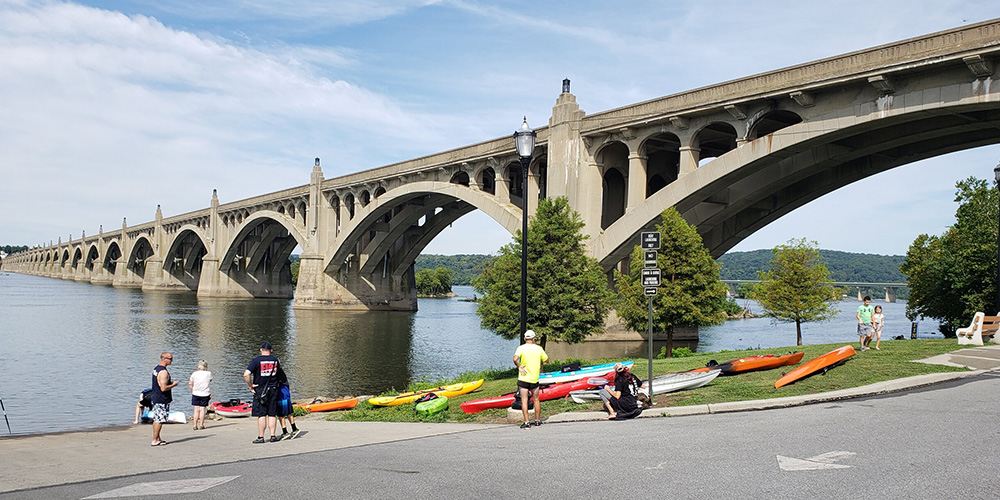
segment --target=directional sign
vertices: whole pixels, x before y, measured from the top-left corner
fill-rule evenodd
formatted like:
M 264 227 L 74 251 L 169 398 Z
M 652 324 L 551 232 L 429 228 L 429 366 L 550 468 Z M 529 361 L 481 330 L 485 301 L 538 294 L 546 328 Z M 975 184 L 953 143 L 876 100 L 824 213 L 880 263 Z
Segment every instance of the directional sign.
M 660 286 L 661 276 L 661 270 L 658 268 L 644 268 L 641 272 L 642 287 L 656 287 Z
M 657 267 L 657 258 L 658 254 L 656 250 L 645 250 L 644 253 L 644 267 Z
M 655 287 L 646 287 L 644 290 L 646 296 L 655 296 L 657 293 L 657 288 Z
M 641 248 L 645 250 L 655 250 L 660 248 L 660 232 L 641 232 Z

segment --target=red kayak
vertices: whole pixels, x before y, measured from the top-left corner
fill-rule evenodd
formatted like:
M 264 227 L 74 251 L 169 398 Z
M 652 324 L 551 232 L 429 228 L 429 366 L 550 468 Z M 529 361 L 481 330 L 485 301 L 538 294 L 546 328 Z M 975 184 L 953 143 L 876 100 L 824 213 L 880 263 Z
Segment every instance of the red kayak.
M 547 385 L 539 391 L 539 400 L 544 401 L 566 397 L 571 391 L 588 389 L 605 385 L 614 379 L 610 374 L 605 377 L 598 377 L 586 378 L 570 382 Z M 468 401 L 460 405 L 461 409 L 468 414 L 476 413 L 485 409 L 510 407 L 516 398 L 514 392 L 499 396 Z
M 245 417 L 250 416 L 252 408 L 251 403 L 242 401 L 238 399 L 231 399 L 227 401 L 218 401 L 210 403 L 210 408 L 219 415 L 225 417 Z
M 852 345 L 847 345 L 806 362 L 783 376 L 774 384 L 775 388 L 779 388 L 783 386 L 794 382 L 818 371 L 830 368 L 842 362 L 848 358 L 857 354 Z

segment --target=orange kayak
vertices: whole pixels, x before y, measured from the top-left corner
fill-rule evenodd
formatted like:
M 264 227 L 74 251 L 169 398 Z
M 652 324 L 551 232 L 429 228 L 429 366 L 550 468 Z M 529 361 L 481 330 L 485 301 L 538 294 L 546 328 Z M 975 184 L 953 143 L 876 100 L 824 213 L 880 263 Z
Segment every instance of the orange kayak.
M 779 388 L 819 371 L 829 368 L 839 363 L 856 354 L 852 345 L 847 345 L 813 359 L 796 368 L 783 376 L 774 384 L 775 388 Z
M 306 404 L 297 404 L 293 407 L 299 407 L 311 412 L 321 412 L 344 409 L 352 409 L 358 404 L 358 400 L 357 396 L 352 398 L 346 398 L 330 401 L 324 401 Z
M 722 363 L 710 362 L 706 367 L 689 370 L 689 372 L 707 372 L 714 369 L 720 369 L 723 375 L 731 375 L 743 372 L 758 370 L 766 370 L 799 363 L 804 355 L 804 352 L 799 351 L 782 355 L 759 355 L 730 360 Z

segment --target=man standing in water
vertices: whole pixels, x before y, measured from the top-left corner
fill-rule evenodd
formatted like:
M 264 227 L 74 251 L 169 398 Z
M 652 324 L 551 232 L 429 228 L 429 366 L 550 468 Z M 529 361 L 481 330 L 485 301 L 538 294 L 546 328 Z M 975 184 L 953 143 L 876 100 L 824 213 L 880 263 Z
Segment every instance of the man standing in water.
M 161 429 L 169 414 L 169 405 L 172 400 L 171 389 L 179 384 L 171 380 L 167 367 L 173 362 L 173 355 L 169 352 L 162 352 L 160 358 L 160 363 L 154 367 L 152 375 L 152 391 L 150 399 L 153 405 L 150 415 L 153 421 L 153 436 L 151 446 L 160 446 L 168 444 L 160 438 Z
M 270 429 L 270 442 L 277 442 L 282 439 L 276 435 L 278 400 L 278 389 L 279 372 L 283 375 L 278 358 L 272 355 L 272 343 L 264 342 L 260 347 L 260 355 L 252 359 L 244 372 L 243 377 L 254 396 L 251 415 L 258 418 L 258 436 L 252 443 L 257 444 L 265 443 L 264 435 L 265 429 Z
M 518 377 L 517 384 L 521 400 L 521 406 L 524 422 L 519 428 L 528 430 L 532 425 L 537 426 L 541 425 L 540 415 L 539 386 L 539 379 L 542 363 L 549 358 L 542 347 L 535 344 L 535 332 L 528 330 L 524 334 L 525 344 L 520 345 L 515 352 L 513 360 L 518 369 Z M 530 391 L 531 396 L 534 407 L 535 418 L 534 422 L 529 423 L 528 408 L 528 396 Z

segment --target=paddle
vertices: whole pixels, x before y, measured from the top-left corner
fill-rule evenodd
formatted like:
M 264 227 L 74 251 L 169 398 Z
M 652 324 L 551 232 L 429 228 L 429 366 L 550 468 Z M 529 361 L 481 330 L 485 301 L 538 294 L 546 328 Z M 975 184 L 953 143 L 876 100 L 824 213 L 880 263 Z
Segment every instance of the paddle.
M 8 428 L 8 432 L 12 435 L 11 427 L 10 427 L 8 418 L 6 414 L 4 404 L 3 406 L 2 398 L 0 398 L 0 410 L 2 410 L 5 421 Z

